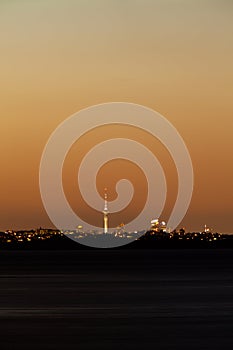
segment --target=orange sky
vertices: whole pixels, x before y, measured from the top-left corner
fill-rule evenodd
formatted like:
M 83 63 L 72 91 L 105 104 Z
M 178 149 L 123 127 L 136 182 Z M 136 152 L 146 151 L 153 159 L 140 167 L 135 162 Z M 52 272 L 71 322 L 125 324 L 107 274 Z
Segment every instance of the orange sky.
M 20 1 L 9 0 L 0 2 L 0 42 L 1 46 L 0 81 L 0 106 L 1 134 L 0 229 L 52 226 L 41 202 L 38 180 L 40 158 L 46 142 L 53 130 L 70 115 L 83 108 L 100 103 L 114 101 L 124 101 L 145 105 L 164 115 L 177 129 L 183 137 L 190 152 L 194 167 L 195 185 L 192 203 L 182 224 L 192 230 L 201 228 L 206 224 L 221 232 L 233 232 L 232 218 L 233 202 L 232 188 L 233 168 L 232 158 L 233 102 L 232 96 L 233 86 L 233 2 L 226 0 L 208 0 L 204 1 L 168 0 L 84 1 L 64 0 Z M 164 214 L 166 220 L 174 199 L 176 180 L 171 176 L 174 166 L 160 145 L 156 143 L 153 151 L 160 160 L 167 177 L 169 188 L 169 195 Z M 64 173 L 64 185 L 71 204 L 76 205 L 70 184 L 69 175 L 76 166 L 70 154 Z M 119 129 L 121 135 L 125 132 Z

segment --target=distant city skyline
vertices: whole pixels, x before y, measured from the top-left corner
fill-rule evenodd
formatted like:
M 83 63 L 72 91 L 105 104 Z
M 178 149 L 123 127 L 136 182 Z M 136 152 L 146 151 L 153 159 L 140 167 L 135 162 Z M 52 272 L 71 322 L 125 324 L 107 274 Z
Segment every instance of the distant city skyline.
M 233 2 L 218 0 L 194 1 L 174 0 L 113 1 L 99 0 L 95 2 L 75 1 L 71 0 L 13 1 L 3 0 L 0 5 L 1 81 L 0 86 L 1 98 L 0 115 L 1 133 L 0 230 L 15 229 L 29 229 L 35 227 L 53 227 L 42 204 L 39 188 L 39 166 L 42 152 L 49 137 L 58 125 L 72 114 L 91 105 L 113 101 L 131 102 L 147 106 L 164 115 L 177 129 L 185 141 L 192 159 L 195 177 L 193 197 L 188 212 L 179 226 L 195 232 L 206 224 L 217 232 L 233 233 L 232 215 L 233 211 L 232 189 L 233 167 L 232 159 L 233 143 L 232 132 L 233 92 Z M 88 216 L 102 227 L 103 213 L 90 211 L 81 198 L 77 185 L 77 170 L 84 154 L 95 144 L 111 137 L 129 137 L 142 143 L 152 151 L 160 161 L 166 176 L 168 188 L 168 197 L 161 218 L 167 221 L 176 199 L 177 187 L 177 175 L 172 159 L 162 144 L 143 131 L 136 128 L 118 125 L 113 128 L 109 126 L 101 127 L 88 133 L 75 143 L 67 156 L 63 171 L 63 183 L 66 196 L 74 211 Z M 97 187 L 103 198 L 103 187 L 108 187 L 109 201 L 116 199 L 115 184 L 120 177 L 129 178 L 135 187 L 135 202 L 128 208 L 127 219 L 136 215 L 148 192 L 143 175 L 135 165 L 120 160 L 107 164 L 101 169 L 97 181 Z M 126 219 L 123 212 L 114 218 L 115 227 Z

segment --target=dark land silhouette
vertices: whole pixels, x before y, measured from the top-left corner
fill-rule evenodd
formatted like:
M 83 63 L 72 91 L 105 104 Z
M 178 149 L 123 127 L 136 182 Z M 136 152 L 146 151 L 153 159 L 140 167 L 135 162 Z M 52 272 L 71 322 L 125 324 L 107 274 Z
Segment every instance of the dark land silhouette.
M 129 240 L 122 238 L 118 238 L 118 242 L 125 245 L 112 249 L 161 249 L 202 248 L 216 248 L 233 248 L 233 235 L 207 232 L 185 232 L 182 228 L 181 230 L 169 233 L 162 231 L 156 232 L 152 230 L 148 231 L 139 238 L 135 240 Z M 84 239 L 77 242 L 58 230 L 40 228 L 35 230 L 25 230 L 15 231 L 11 230 L 4 232 L 0 232 L 0 249 L 8 249 L 12 250 L 23 249 L 72 249 L 76 250 L 83 249 L 91 249 L 91 247 L 86 247 L 82 242 L 86 243 Z

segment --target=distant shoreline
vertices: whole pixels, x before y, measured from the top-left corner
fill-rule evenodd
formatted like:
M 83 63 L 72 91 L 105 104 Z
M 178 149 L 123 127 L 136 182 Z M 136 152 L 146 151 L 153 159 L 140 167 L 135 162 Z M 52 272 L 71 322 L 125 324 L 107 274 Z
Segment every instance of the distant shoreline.
M 121 238 L 117 238 L 121 243 L 121 239 L 123 244 L 117 247 L 108 249 L 233 249 L 233 234 L 226 234 L 199 232 L 186 233 L 182 231 L 177 232 L 175 231 L 171 234 L 162 231 L 156 232 L 152 231 L 148 231 L 139 238 L 135 240 L 127 242 L 127 239 Z M 99 249 L 107 249 L 105 248 L 93 248 L 88 245 L 85 245 L 85 239 L 81 238 L 78 242 L 70 238 L 63 234 L 58 230 L 40 228 L 36 230 L 25 230 L 0 232 L 0 251 L 3 250 L 64 250 Z

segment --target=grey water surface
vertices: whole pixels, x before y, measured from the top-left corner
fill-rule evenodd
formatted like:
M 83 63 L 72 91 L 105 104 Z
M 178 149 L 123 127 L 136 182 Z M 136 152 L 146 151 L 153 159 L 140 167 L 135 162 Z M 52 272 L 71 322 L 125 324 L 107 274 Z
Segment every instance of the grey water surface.
M 193 250 L 158 250 L 154 249 L 134 250 L 127 249 L 117 250 L 94 250 L 52 251 L 0 251 L 0 349 L 104 349 L 225 349 L 233 349 L 233 250 L 228 249 L 218 250 L 199 249 Z

